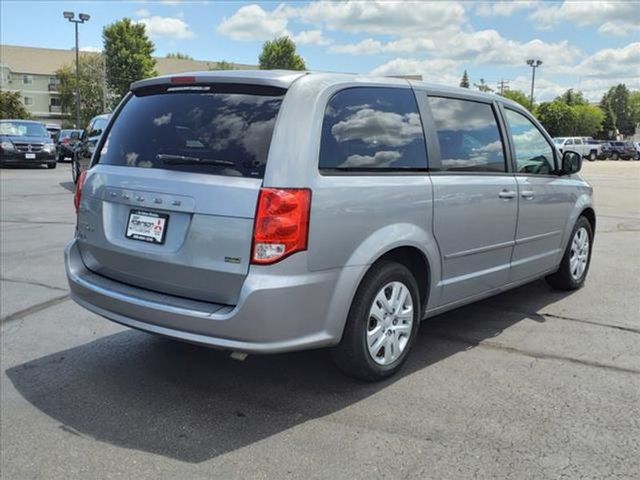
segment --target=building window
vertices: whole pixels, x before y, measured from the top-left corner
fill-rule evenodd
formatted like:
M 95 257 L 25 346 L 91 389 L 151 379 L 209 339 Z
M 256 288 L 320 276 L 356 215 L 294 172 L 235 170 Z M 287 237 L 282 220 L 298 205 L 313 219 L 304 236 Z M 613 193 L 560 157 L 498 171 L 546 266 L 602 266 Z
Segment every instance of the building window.
M 29 85 L 33 84 L 33 76 L 31 75 L 23 75 L 23 84 L 28 85 Z
M 23 100 L 24 100 L 24 104 L 27 106 L 33 105 L 33 97 L 29 97 L 25 96 Z
M 58 78 L 54 76 L 55 77 L 49 77 L 49 84 L 52 85 L 59 85 L 60 83 L 59 79 Z
M 50 99 L 50 105 L 53 106 L 61 106 L 61 102 L 59 97 L 53 97 L 51 98 Z

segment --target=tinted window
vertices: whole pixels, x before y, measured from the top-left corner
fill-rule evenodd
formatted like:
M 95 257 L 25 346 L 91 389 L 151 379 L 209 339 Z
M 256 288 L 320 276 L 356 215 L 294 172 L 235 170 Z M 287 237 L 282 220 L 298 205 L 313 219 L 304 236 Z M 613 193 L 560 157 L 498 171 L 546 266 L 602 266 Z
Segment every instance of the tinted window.
M 440 149 L 441 161 L 441 169 L 447 171 L 500 172 L 506 171 L 505 164 L 504 149 L 495 115 L 491 105 L 472 101 L 437 97 L 429 97 L 429 102 L 436 126 Z
M 540 174 L 549 174 L 555 170 L 553 149 L 541 132 L 528 118 L 517 112 L 505 108 L 507 122 L 510 128 L 512 138 L 515 151 L 516 161 L 516 171 L 521 173 Z
M 269 94 L 235 93 L 230 86 L 212 86 L 203 91 L 171 91 L 131 97 L 122 109 L 110 130 L 106 141 L 98 159 L 98 163 L 133 167 L 156 168 L 223 175 L 258 177 L 263 176 L 273 129 L 284 91 L 271 89 Z
M 413 92 L 408 89 L 376 88 L 363 88 L 346 89 L 334 95 L 326 107 L 322 132 L 319 169 L 358 170 L 366 171 L 381 170 L 425 169 L 427 165 L 425 141 L 417 105 Z

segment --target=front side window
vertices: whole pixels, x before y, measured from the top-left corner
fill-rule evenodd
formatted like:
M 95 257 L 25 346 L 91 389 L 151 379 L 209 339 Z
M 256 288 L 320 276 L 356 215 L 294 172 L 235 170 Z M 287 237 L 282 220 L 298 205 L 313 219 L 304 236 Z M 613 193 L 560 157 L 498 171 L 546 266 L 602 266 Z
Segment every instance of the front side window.
M 171 87 L 159 92 L 140 92 L 131 96 L 118 115 L 110 129 L 97 161 L 100 164 L 145 168 L 154 168 L 230 176 L 263 177 L 275 122 L 285 91 L 269 87 L 221 85 L 210 85 L 199 87 Z M 105 119 L 99 118 L 93 123 L 93 131 L 104 130 Z
M 423 170 L 427 168 L 427 156 L 423 129 L 415 97 L 411 89 L 364 87 L 357 87 L 340 91 L 333 96 L 328 103 L 325 112 L 321 140 L 319 165 L 320 171 L 402 171 Z
M 503 144 L 495 115 L 491 105 L 473 101 L 429 96 L 429 103 L 436 126 L 441 158 L 441 170 L 446 171 L 477 172 L 505 172 L 506 168 Z
M 509 109 L 505 109 L 506 119 L 510 129 L 514 147 L 516 160 L 516 172 L 520 173 L 549 175 L 555 170 L 555 162 L 553 149 L 541 132 L 528 118 L 521 114 Z

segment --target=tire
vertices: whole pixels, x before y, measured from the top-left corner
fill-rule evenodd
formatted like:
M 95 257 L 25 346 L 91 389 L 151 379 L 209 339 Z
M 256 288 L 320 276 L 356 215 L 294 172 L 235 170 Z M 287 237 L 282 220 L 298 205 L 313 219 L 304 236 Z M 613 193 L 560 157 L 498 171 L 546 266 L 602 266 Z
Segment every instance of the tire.
M 72 180 L 74 184 L 77 184 L 79 175 L 79 170 L 78 163 L 74 160 L 76 159 L 72 159 L 71 164 Z
M 618 152 L 613 152 L 610 158 L 612 160 L 617 161 L 619 158 L 619 156 Z
M 591 151 L 589 155 L 588 156 L 588 160 L 592 162 L 597 160 L 597 153 L 595 151 Z
M 585 216 L 580 216 L 577 221 L 572 231 L 570 239 L 558 270 L 545 278 L 548 284 L 554 288 L 560 290 L 575 290 L 581 288 L 585 281 L 589 269 L 593 243 L 593 231 L 590 223 Z M 588 242 L 587 242 L 585 251 L 583 240 L 585 235 Z M 575 261 L 571 260 L 575 257 Z
M 55 162 L 51 163 L 48 163 L 47 166 L 48 169 L 55 169 L 57 167 L 57 163 Z
M 62 154 L 59 154 L 57 158 L 58 163 L 59 162 L 63 162 L 65 158 L 66 157 Z
M 378 381 L 393 375 L 402 367 L 415 340 L 419 325 L 421 308 L 418 284 L 409 269 L 401 264 L 388 261 L 381 261 L 373 266 L 363 279 L 352 302 L 341 341 L 331 352 L 334 361 L 338 368 L 348 375 L 365 381 Z M 391 312 L 390 307 L 394 306 L 393 295 L 404 290 L 406 294 L 405 300 L 396 304 L 395 314 Z M 405 313 L 398 314 L 401 308 Z

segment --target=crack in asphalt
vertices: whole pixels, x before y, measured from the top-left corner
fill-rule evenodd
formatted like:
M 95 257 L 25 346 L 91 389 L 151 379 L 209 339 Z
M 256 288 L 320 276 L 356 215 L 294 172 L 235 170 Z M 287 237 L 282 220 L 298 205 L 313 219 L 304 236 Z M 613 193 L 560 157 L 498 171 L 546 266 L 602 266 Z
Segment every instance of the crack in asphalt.
M 23 284 L 41 287 L 46 288 L 53 290 L 67 292 L 68 289 L 58 287 L 39 282 L 27 280 L 19 279 L 4 278 L 0 278 L 0 280 L 5 282 Z
M 541 316 L 557 319 L 582 323 L 609 328 L 615 329 L 636 334 L 640 334 L 640 329 L 635 328 L 603 323 L 587 320 L 569 317 L 546 313 L 542 313 Z
M 496 342 L 476 340 L 470 339 L 460 336 L 437 332 L 433 335 L 446 340 L 462 343 L 472 347 L 483 347 L 508 353 L 516 354 L 538 359 L 543 359 L 563 361 L 580 365 L 603 369 L 620 373 L 640 374 L 640 370 L 608 364 L 561 355 L 556 354 L 539 352 L 531 350 L 521 349 L 500 344 Z
M 25 317 L 49 308 L 59 304 L 65 302 L 70 299 L 70 295 L 68 292 L 67 294 L 55 297 L 46 301 L 36 304 L 15 312 L 6 316 L 1 318 L 0 321 L 3 325 L 11 322 Z

